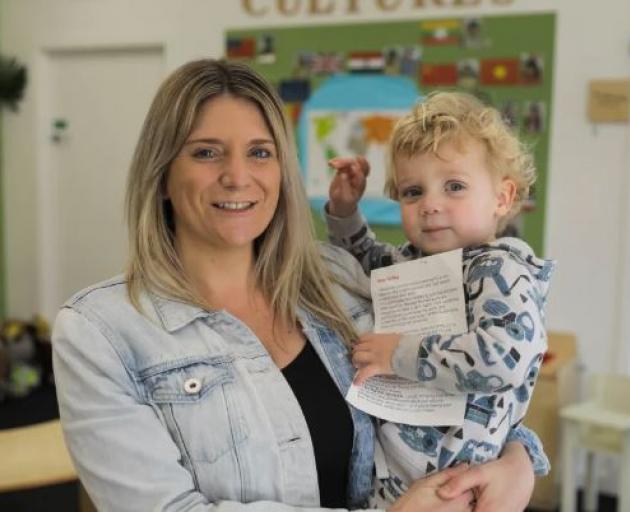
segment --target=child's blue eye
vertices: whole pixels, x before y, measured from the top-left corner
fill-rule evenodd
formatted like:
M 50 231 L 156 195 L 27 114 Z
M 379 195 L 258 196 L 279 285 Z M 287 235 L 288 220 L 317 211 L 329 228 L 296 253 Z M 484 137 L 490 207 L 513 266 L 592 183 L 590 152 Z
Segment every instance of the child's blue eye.
M 410 200 L 411 199 L 415 199 L 421 196 L 422 194 L 422 189 L 419 187 L 410 187 L 403 189 L 400 194 L 400 197 L 404 199 Z
M 448 182 L 446 186 L 447 191 L 452 192 L 457 192 L 465 190 L 466 188 L 465 184 L 460 182 Z

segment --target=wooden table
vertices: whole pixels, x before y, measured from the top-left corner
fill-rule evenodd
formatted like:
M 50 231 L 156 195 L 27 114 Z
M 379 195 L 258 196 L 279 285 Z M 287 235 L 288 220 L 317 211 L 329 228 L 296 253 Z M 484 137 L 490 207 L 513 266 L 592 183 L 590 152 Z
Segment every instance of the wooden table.
M 77 475 L 65 445 L 59 419 L 24 427 L 0 430 L 0 492 L 14 491 L 73 481 L 77 479 Z

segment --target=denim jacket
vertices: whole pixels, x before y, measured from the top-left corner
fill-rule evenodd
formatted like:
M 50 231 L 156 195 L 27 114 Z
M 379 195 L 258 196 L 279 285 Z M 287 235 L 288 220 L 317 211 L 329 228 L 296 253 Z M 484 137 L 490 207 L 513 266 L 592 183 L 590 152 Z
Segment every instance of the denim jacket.
M 261 511 L 278 512 L 319 508 L 319 492 L 311 438 L 301 409 L 287 382 L 255 335 L 241 321 L 224 311 L 210 311 L 146 293 L 142 298 L 143 315 L 129 303 L 124 278 L 115 278 L 79 292 L 64 305 L 57 318 L 53 333 L 54 363 L 61 418 L 67 444 L 82 482 L 100 511 Z M 354 440 L 348 490 L 349 508 L 363 507 L 372 484 L 374 443 L 374 426 L 368 416 L 349 406 L 354 424 Z M 338 337 L 308 311 L 299 310 L 299 321 L 308 340 L 313 346 L 344 396 L 354 374 L 346 349 Z M 365 286 L 362 270 L 346 252 L 325 245 L 323 252 L 332 269 L 345 281 Z M 372 329 L 370 303 L 338 286 L 335 293 L 360 332 Z M 541 447 L 527 430 L 518 434 L 536 461 Z

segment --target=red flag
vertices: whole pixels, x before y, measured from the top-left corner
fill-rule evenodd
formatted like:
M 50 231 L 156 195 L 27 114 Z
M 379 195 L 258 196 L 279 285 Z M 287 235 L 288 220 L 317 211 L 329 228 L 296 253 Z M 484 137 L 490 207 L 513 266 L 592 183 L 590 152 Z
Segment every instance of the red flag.
M 456 64 L 453 63 L 449 64 L 437 64 L 423 63 L 421 71 L 421 81 L 422 85 L 429 85 L 433 86 L 438 85 L 455 85 L 457 82 L 458 76 Z
M 498 59 L 485 59 L 481 61 L 480 82 L 483 85 L 513 85 L 519 83 L 519 60 L 514 58 L 500 58 Z
M 256 54 L 256 40 L 253 38 L 241 38 L 237 37 L 227 39 L 227 58 L 253 58 Z

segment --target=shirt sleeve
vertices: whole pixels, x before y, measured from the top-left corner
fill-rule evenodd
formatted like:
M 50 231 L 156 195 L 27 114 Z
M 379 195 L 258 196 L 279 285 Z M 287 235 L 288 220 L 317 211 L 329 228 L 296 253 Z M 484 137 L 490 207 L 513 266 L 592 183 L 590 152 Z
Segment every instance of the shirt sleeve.
M 522 444 L 530 457 L 535 475 L 539 476 L 543 476 L 548 474 L 551 468 L 549 460 L 543 449 L 543 444 L 535 432 L 521 424 L 511 428 L 505 442 L 518 442 Z
M 331 216 L 325 209 L 325 218 L 327 226 L 329 239 L 331 243 L 348 251 L 359 261 L 365 273 L 369 275 L 372 269 L 384 267 L 409 258 L 405 256 L 405 252 L 410 249 L 408 244 L 398 246 L 377 241 L 375 233 L 370 228 L 361 212 L 357 209 L 352 215 L 343 218 Z
M 53 332 L 54 368 L 61 419 L 67 446 L 81 480 L 98 510 L 113 510 L 120 512 L 144 510 L 148 511 L 275 512 L 322 511 L 327 509 L 315 508 L 303 508 L 271 501 L 244 503 L 225 501 L 211 503 L 196 487 L 191 473 L 180 464 L 181 454 L 153 409 L 140 401 L 140 393 L 120 357 L 104 333 L 91 321 L 75 310 L 63 309 L 58 315 Z
M 544 353 L 547 347 L 542 311 L 534 279 L 527 268 L 508 252 L 496 249 L 478 256 L 470 263 L 465 280 L 469 332 L 455 336 L 443 336 L 438 333 L 430 336 L 404 335 L 394 353 L 392 363 L 394 372 L 403 377 L 422 382 L 426 387 L 435 388 L 455 394 L 504 392 L 514 388 L 516 392 L 529 393 L 525 386 L 533 386 Z

